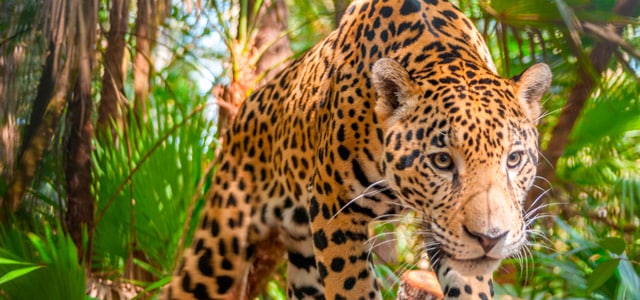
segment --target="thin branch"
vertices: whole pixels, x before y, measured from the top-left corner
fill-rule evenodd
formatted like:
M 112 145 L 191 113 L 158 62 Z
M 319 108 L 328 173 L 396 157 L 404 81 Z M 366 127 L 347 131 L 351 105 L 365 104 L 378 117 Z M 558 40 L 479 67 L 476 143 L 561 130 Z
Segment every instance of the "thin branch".
M 624 50 L 630 55 L 636 59 L 640 60 L 640 51 L 623 39 L 613 26 L 599 26 L 595 24 L 588 22 L 583 22 L 582 25 L 585 30 L 586 31 L 605 41 L 618 46 Z

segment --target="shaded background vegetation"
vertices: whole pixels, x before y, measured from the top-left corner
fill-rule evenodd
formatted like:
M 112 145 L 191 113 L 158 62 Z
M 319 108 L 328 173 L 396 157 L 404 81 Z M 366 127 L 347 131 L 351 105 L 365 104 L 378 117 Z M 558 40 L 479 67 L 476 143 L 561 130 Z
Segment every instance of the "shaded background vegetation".
M 219 133 L 225 130 L 242 100 L 264 81 L 331 31 L 347 5 L 346 1 L 276 0 L 203 1 L 123 0 L 3 0 L 0 9 L 0 299 L 90 299 L 153 297 L 168 279 L 181 248 L 189 244 L 214 166 Z M 540 126 L 542 160 L 537 185 L 526 205 L 546 216 L 533 225 L 538 233 L 529 249 L 528 261 L 506 261 L 497 274 L 498 293 L 526 299 L 557 298 L 640 299 L 640 67 L 640 26 L 638 0 L 525 0 L 455 1 L 485 36 L 502 76 L 514 76 L 535 62 L 547 62 L 553 70 L 554 82 L 544 102 L 545 114 Z M 415 243 L 404 224 L 396 235 L 386 223 L 375 230 L 392 232 L 394 242 L 375 248 L 381 258 L 376 270 L 386 285 L 385 297 L 392 299 L 401 271 L 422 266 L 412 249 Z M 284 268 L 279 267 L 266 283 L 263 299 L 283 299 Z

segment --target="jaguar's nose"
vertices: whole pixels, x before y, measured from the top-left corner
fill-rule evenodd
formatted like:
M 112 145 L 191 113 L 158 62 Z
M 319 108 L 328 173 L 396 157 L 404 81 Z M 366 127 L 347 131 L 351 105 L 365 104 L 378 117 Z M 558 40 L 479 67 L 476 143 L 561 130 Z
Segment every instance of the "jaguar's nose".
M 477 239 L 486 254 L 493 249 L 499 242 L 506 238 L 506 237 L 509 232 L 509 230 L 502 233 L 491 236 L 486 234 L 481 233 L 469 230 L 466 226 L 463 226 L 464 231 L 471 237 Z

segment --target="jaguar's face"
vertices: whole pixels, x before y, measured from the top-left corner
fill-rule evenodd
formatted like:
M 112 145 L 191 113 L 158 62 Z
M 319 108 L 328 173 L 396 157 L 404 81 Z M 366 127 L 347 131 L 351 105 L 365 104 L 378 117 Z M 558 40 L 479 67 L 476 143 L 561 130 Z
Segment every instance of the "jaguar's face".
M 503 79 L 491 73 L 460 69 L 458 74 L 448 67 L 440 70 L 441 78 L 430 77 L 422 82 L 412 79 L 400 65 L 388 58 L 377 62 L 373 69 L 373 81 L 378 97 L 376 110 L 384 122 L 385 133 L 384 150 L 381 166 L 385 173 L 387 183 L 407 208 L 414 211 L 426 226 L 420 230 L 428 237 L 430 254 L 450 261 L 449 265 L 464 273 L 479 274 L 494 271 L 501 259 L 517 254 L 526 241 L 526 218 L 523 203 L 535 177 L 537 161 L 537 132 L 534 126 L 540 111 L 538 99 L 548 86 L 548 81 L 540 82 L 540 78 L 550 74 L 547 65 L 535 65 L 516 79 Z

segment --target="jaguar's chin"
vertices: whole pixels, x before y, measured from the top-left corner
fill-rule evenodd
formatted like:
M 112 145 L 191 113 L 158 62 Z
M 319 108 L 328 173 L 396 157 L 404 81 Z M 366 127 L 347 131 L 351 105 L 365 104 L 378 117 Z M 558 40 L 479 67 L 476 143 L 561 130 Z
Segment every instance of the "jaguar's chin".
M 492 273 L 498 268 L 502 259 L 498 259 L 486 256 L 470 259 L 456 259 L 451 257 L 447 258 L 447 263 L 449 267 L 456 271 L 464 276 L 474 276 Z

